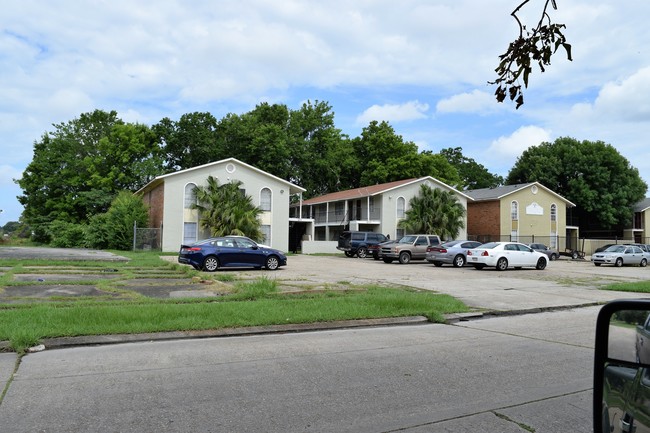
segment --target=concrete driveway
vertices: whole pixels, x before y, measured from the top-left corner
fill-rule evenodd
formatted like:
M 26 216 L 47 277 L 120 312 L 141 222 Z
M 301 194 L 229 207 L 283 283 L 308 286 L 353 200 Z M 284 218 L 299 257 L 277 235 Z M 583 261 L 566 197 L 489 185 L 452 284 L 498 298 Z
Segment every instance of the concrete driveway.
M 91 260 L 114 261 L 128 261 L 127 258 L 105 251 L 86 249 L 63 248 L 27 247 L 0 247 L 0 259 L 22 259 L 26 260 L 31 259 L 73 260 Z

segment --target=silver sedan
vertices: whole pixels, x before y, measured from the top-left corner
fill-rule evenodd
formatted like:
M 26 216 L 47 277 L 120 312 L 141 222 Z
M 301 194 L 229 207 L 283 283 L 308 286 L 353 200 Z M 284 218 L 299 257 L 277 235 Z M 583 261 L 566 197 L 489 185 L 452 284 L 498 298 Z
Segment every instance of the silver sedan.
M 451 264 L 455 267 L 463 267 L 467 262 L 467 251 L 481 245 L 481 242 L 464 240 L 457 240 L 446 242 L 440 245 L 428 247 L 426 253 L 426 260 L 436 266 L 439 267 L 445 264 Z
M 625 265 L 637 265 L 643 267 L 647 266 L 648 260 L 645 252 L 640 247 L 633 245 L 613 245 L 601 252 L 595 253 L 592 255 L 591 260 L 596 266 L 600 266 L 602 264 L 610 264 L 619 267 Z

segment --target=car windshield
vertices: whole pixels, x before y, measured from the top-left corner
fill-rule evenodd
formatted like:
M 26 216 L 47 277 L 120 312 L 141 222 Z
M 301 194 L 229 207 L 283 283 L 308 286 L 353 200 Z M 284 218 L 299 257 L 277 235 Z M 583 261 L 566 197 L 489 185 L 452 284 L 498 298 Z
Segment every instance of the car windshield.
M 604 251 L 609 252 L 613 252 L 617 253 L 624 252 L 625 248 L 625 246 L 619 245 L 614 245 L 609 247 Z
M 485 249 L 492 249 L 499 245 L 499 243 L 497 242 L 488 242 L 476 248 Z
M 399 242 L 402 243 L 412 243 L 415 241 L 416 237 L 417 236 L 408 235 L 410 236 L 405 236 L 401 238 Z
M 463 241 L 448 241 L 450 242 L 443 243 L 441 246 L 445 248 L 449 248 L 457 245 L 461 243 Z

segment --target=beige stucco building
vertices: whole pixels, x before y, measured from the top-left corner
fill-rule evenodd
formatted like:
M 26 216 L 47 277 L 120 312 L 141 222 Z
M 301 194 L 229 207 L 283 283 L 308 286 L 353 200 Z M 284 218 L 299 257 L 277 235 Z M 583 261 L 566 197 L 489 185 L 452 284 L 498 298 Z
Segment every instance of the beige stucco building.
M 262 208 L 261 223 L 265 238 L 260 242 L 286 252 L 289 247 L 289 213 L 290 197 L 295 194 L 301 196 L 305 189 L 233 158 L 229 158 L 200 166 L 160 176 L 150 182 L 138 192 L 150 209 L 150 227 L 162 227 L 162 250 L 167 252 L 178 251 L 181 245 L 210 237 L 210 233 L 201 228 L 199 212 L 191 206 L 196 200 L 193 191 L 196 186 L 205 186 L 208 177 L 213 176 L 222 184 L 234 181 L 241 181 L 243 193 L 251 197 L 254 205 Z
M 465 191 L 472 199 L 468 205 L 468 234 L 472 237 L 482 241 L 513 240 L 524 242 L 540 242 L 557 249 L 573 248 L 577 245 L 578 233 L 578 228 L 573 226 L 567 226 L 567 208 L 574 207 L 573 203 L 537 182 Z

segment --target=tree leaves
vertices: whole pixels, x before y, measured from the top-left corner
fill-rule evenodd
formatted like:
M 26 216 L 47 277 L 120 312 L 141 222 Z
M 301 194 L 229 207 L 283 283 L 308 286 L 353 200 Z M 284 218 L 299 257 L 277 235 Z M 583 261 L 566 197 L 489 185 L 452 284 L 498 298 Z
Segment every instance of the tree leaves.
M 532 73 L 532 63 L 536 63 L 542 73 L 546 71 L 545 67 L 551 64 L 552 55 L 556 53 L 559 48 L 563 47 L 567 55 L 567 60 L 572 61 L 571 46 L 567 41 L 562 31 L 566 25 L 553 23 L 547 11 L 550 0 L 546 0 L 541 17 L 536 27 L 531 30 L 526 30 L 526 26 L 522 23 L 517 15 L 521 8 L 531 0 L 524 0 L 511 14 L 518 24 L 520 29 L 519 35 L 514 41 L 510 43 L 506 52 L 499 57 L 500 61 L 495 71 L 498 77 L 493 81 L 487 83 L 499 85 L 495 92 L 495 97 L 498 102 L 503 102 L 507 97 L 516 104 L 516 110 L 525 103 L 520 79 L 523 83 L 524 87 L 528 87 L 530 74 Z M 557 9 L 556 1 L 552 0 L 553 9 Z

